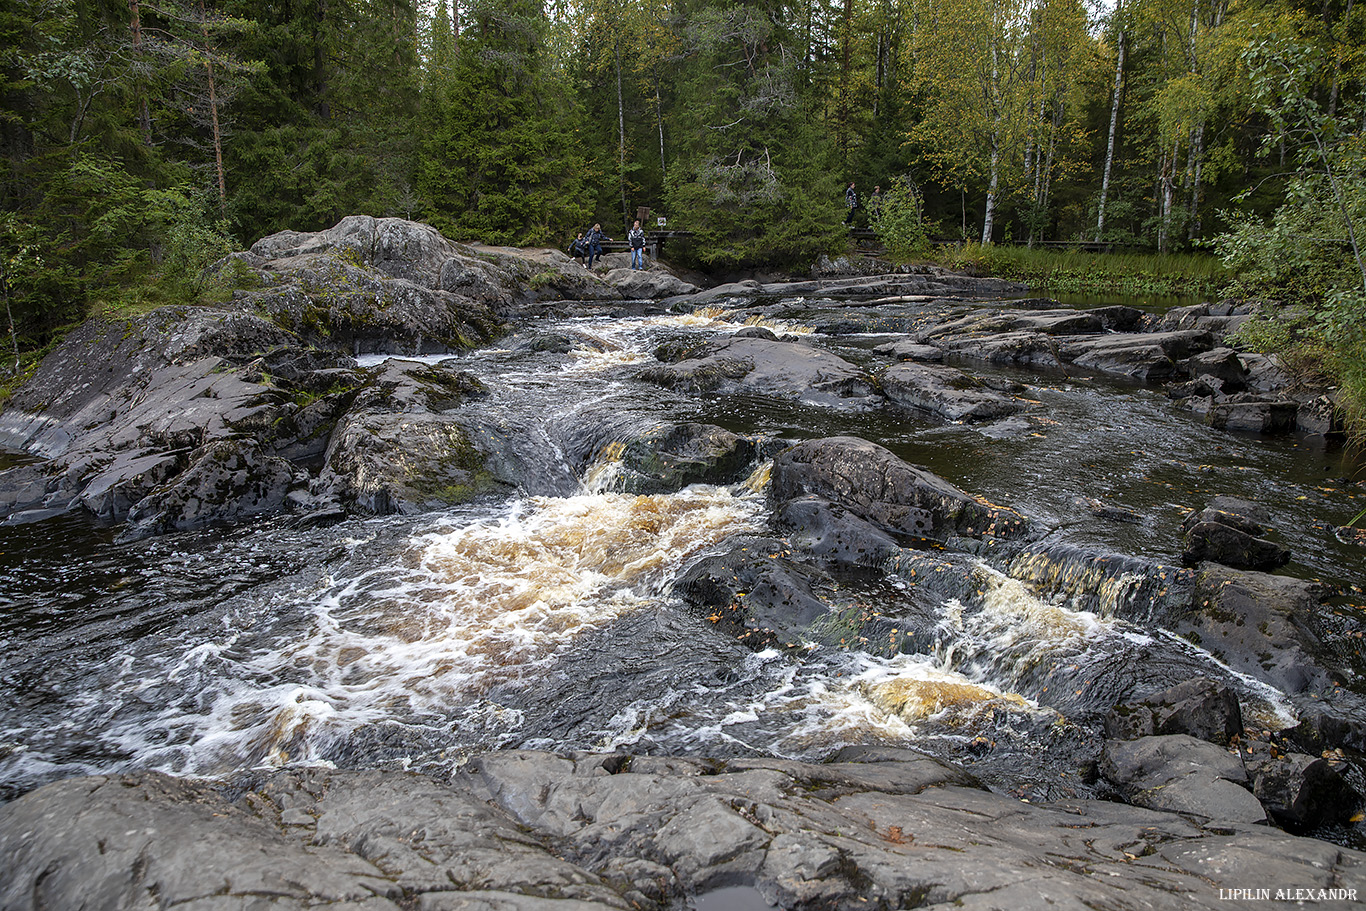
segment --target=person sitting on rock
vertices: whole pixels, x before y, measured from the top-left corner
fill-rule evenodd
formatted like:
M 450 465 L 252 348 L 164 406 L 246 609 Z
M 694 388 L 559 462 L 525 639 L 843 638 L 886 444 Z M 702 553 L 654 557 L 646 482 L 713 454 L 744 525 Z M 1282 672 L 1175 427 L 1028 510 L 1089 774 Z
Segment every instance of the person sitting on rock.
M 583 232 L 578 232 L 575 238 L 571 243 L 569 251 L 572 257 L 576 259 L 580 265 L 584 265 L 584 260 L 587 250 Z

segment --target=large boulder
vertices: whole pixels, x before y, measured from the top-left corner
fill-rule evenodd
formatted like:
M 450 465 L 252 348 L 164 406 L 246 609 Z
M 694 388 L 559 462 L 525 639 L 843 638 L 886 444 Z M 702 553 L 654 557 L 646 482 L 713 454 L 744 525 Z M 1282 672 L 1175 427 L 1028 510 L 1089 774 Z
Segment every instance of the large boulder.
M 1213 402 L 1204 416 L 1211 426 L 1222 430 L 1271 435 L 1289 433 L 1296 429 L 1300 405 L 1292 399 L 1247 393 L 1241 393 L 1220 401 Z
M 373 341 L 382 337 L 379 332 L 364 334 L 366 327 L 390 324 L 404 330 L 400 335 L 410 345 L 421 331 L 429 344 L 441 343 L 450 351 L 490 329 L 498 332 L 497 318 L 542 300 L 619 300 L 622 294 L 558 250 L 522 249 L 454 243 L 428 225 L 402 219 L 349 216 L 330 229 L 313 233 L 281 232 L 258 241 L 241 263 L 261 274 L 268 290 L 246 297 L 262 306 L 326 323 L 329 314 Z M 388 317 L 388 311 L 402 308 L 412 317 L 406 324 Z M 357 283 L 357 274 L 336 275 L 344 266 L 351 266 L 370 281 Z M 300 291 L 311 303 L 296 300 Z M 409 345 L 404 352 L 420 353 Z M 297 293 L 292 301 L 285 292 Z
M 482 446 L 458 411 L 466 401 L 484 396 L 484 389 L 475 378 L 455 368 L 450 361 L 432 365 L 392 359 L 372 370 L 370 381 L 330 437 L 323 467 L 313 485 L 315 497 L 308 508 L 323 508 L 332 503 L 372 514 L 415 513 L 469 501 L 495 491 L 507 492 L 517 482 L 495 471 L 489 447 Z
M 1148 333 L 1119 333 L 1097 336 L 1067 337 L 1058 342 L 1063 359 L 1074 365 L 1108 375 L 1143 381 L 1164 381 L 1179 375 L 1177 364 L 1193 355 L 1214 348 L 1214 338 L 1203 330 L 1178 330 L 1170 332 Z
M 888 368 L 881 376 L 882 390 L 889 400 L 903 408 L 953 422 L 995 420 L 1024 410 L 1025 405 L 1020 399 L 993 389 L 985 381 L 952 367 L 907 363 L 901 363 Z
M 889 534 L 841 506 L 818 496 L 802 496 L 785 501 L 775 510 L 774 523 L 795 549 L 814 558 L 829 568 L 843 571 L 866 570 L 878 567 L 900 551 L 898 544 Z
M 765 338 L 732 336 L 712 342 L 695 351 L 689 351 L 681 360 L 644 369 L 638 374 L 641 379 L 664 387 L 697 393 L 754 394 L 801 401 L 810 404 L 848 408 L 871 408 L 881 402 L 870 379 L 863 370 L 835 355 L 804 343 L 770 340 Z
M 1195 678 L 1167 689 L 1115 705 L 1105 717 L 1105 733 L 1108 739 L 1132 740 L 1155 735 L 1183 734 L 1225 746 L 1243 731 L 1242 717 L 1238 697 L 1231 687 L 1209 679 Z
M 1357 811 L 1362 797 L 1349 783 L 1349 765 L 1340 758 L 1334 759 L 1297 753 L 1278 753 L 1257 758 L 1253 780 L 1253 792 L 1276 822 L 1291 831 L 1303 832 L 1325 825 L 1344 822 Z
M 352 353 L 425 354 L 462 350 L 486 343 L 505 331 L 505 324 L 498 312 L 511 306 L 511 291 L 482 278 L 474 287 L 456 286 L 456 290 L 429 287 L 407 278 L 392 277 L 345 255 L 329 251 L 265 264 L 271 281 L 259 290 L 237 292 L 237 305 L 259 311 L 312 344 Z M 482 276 L 490 267 L 483 262 L 469 274 Z
M 599 449 L 595 459 L 596 468 L 588 473 L 597 486 L 616 491 L 643 494 L 673 492 L 694 483 L 728 483 L 740 480 L 752 465 L 758 451 L 757 440 L 739 436 L 718 426 L 693 422 L 656 424 L 643 431 L 632 433 L 624 440 L 613 440 Z
M 813 628 L 831 613 L 832 608 L 823 595 L 832 587 L 830 578 L 817 568 L 799 562 L 784 541 L 772 538 L 744 538 L 731 542 L 724 550 L 705 556 L 692 564 L 674 581 L 673 592 L 696 614 L 756 652 L 774 646 L 790 648 L 822 638 Z
M 1233 567 L 1264 570 L 1277 568 L 1290 560 L 1289 551 L 1265 537 L 1270 519 L 1268 511 L 1256 504 L 1230 497 L 1216 497 L 1206 509 L 1190 512 L 1183 521 L 1184 541 L 1183 559 L 1189 565 L 1210 561 Z
M 1017 512 L 975 499 L 930 472 L 908 464 L 881 446 L 853 437 L 836 437 L 802 442 L 775 457 L 772 473 L 771 494 L 777 502 L 808 495 L 820 496 L 885 529 L 919 538 L 945 539 L 948 535 L 1013 537 L 1025 534 L 1029 522 Z
M 696 286 L 664 271 L 651 269 L 643 270 L 634 270 L 627 268 L 620 268 L 609 271 L 603 278 L 608 284 L 617 289 L 624 298 L 633 299 L 659 299 L 673 296 L 693 294 L 698 290 Z
M 1152 809 L 1197 815 L 1213 821 L 1257 823 L 1266 821 L 1266 811 L 1248 788 L 1250 782 L 1240 754 L 1186 735 L 1147 736 L 1134 741 L 1108 741 L 1102 757 L 1102 773 L 1130 803 Z

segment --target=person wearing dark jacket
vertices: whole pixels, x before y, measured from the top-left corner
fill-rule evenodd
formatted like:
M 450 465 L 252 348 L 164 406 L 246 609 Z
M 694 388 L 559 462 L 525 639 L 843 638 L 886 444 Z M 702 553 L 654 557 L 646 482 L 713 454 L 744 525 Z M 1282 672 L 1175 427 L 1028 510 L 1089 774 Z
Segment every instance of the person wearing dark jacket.
M 845 226 L 852 224 L 859 202 L 858 194 L 854 182 L 851 181 L 848 186 L 845 192 L 845 200 L 848 213 L 844 221 Z
M 639 220 L 636 220 L 628 233 L 627 239 L 631 250 L 631 269 L 636 270 L 644 270 L 643 259 L 643 249 L 645 241 L 645 233 L 642 228 Z
M 602 249 L 601 242 L 605 239 L 599 223 L 595 223 L 588 233 L 585 242 L 588 258 L 587 268 L 591 270 L 596 258 L 601 257 L 602 253 Z

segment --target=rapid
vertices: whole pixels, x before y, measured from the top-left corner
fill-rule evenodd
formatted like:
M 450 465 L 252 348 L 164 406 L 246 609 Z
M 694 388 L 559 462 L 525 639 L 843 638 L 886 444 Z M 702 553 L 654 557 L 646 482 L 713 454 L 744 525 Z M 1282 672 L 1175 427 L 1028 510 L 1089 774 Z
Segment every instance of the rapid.
M 116 544 L 113 531 L 71 516 L 0 528 L 0 796 L 11 797 L 56 778 L 137 768 L 200 776 L 297 763 L 451 772 L 471 753 L 497 748 L 628 751 L 706 756 L 761 755 L 818 760 L 854 744 L 905 746 L 969 762 L 995 787 L 1022 793 L 1086 792 L 1068 757 L 1098 736 L 1094 719 L 1137 679 L 1177 682 L 1201 674 L 1236 686 L 1252 725 L 1293 725 L 1293 709 L 1275 689 L 1236 673 L 1150 616 L 1007 576 L 974 556 L 933 556 L 969 563 L 972 591 L 912 586 L 909 566 L 841 580 L 842 603 L 916 617 L 913 636 L 893 626 L 886 642 L 848 641 L 755 651 L 725 635 L 674 596 L 671 585 L 690 562 L 738 536 L 768 533 L 767 466 L 759 458 L 745 482 L 639 496 L 616 486 L 621 448 L 585 437 L 586 414 L 621 440 L 660 421 L 702 421 L 784 442 L 844 434 L 870 439 L 965 490 L 1029 515 L 1045 542 L 1179 565 L 1181 519 L 1216 494 L 1251 498 L 1276 511 L 1294 575 L 1322 579 L 1344 594 L 1335 604 L 1349 612 L 1362 600 L 1360 552 L 1331 534 L 1365 505 L 1351 454 L 1311 439 L 1249 437 L 1215 431 L 1172 406 L 1159 389 L 1067 375 L 994 370 L 1024 383 L 1040 407 L 1028 418 L 981 425 L 933 423 L 891 408 L 857 411 L 756 396 L 689 397 L 634 380 L 660 345 L 704 338 L 761 323 L 782 337 L 803 337 L 856 363 L 869 364 L 880 335 L 815 337 L 799 317 L 805 302 L 787 300 L 777 320 L 735 301 L 692 314 L 552 319 L 533 330 L 576 340 L 568 353 L 508 344 L 455 357 L 490 393 L 470 406 L 496 415 L 538 474 L 518 493 L 420 516 L 353 517 L 327 527 L 300 528 L 288 516 L 222 529 Z M 1089 508 L 1098 499 L 1137 520 L 1106 523 Z

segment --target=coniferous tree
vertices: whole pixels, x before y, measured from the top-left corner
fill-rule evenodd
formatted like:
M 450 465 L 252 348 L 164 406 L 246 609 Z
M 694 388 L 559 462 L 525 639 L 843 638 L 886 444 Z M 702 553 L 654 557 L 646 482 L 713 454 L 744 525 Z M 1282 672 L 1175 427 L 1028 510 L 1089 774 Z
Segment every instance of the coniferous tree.
M 685 106 L 679 117 L 680 155 L 671 175 L 668 204 L 677 222 L 696 233 L 694 255 L 703 262 L 718 264 L 807 261 L 842 245 L 842 195 L 834 145 L 802 87 L 800 56 L 787 25 L 760 4 L 703 6 L 689 17 L 679 88 Z
M 536 0 L 485 0 L 471 6 L 446 72 L 430 72 L 425 82 L 417 185 L 430 222 L 453 237 L 499 243 L 541 243 L 564 232 L 584 218 L 581 183 L 582 163 L 574 138 L 575 105 L 561 78 L 549 67 L 544 48 L 546 21 Z

